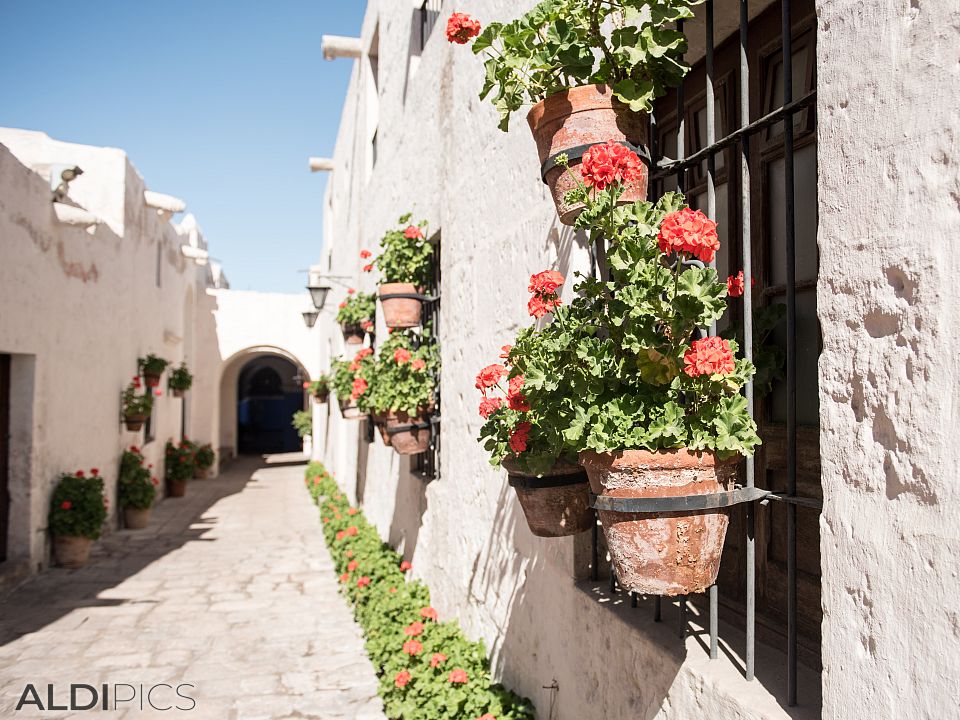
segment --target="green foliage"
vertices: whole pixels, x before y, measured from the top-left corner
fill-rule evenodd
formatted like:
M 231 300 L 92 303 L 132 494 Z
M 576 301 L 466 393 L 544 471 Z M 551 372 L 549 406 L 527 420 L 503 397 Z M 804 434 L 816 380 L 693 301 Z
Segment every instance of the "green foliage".
M 292 417 L 292 425 L 297 431 L 299 437 L 303 438 L 312 435 L 312 414 L 310 411 L 302 410 L 294 413 Z
M 158 375 L 162 374 L 166 367 L 170 364 L 168 360 L 151 353 L 144 357 L 138 358 L 138 368 L 141 374 L 149 374 Z
M 179 367 L 175 368 L 170 372 L 168 380 L 168 387 L 173 390 L 188 390 L 192 386 L 193 378 L 187 367 L 185 362 L 182 362 Z
M 703 0 L 543 0 L 525 14 L 510 23 L 491 23 L 475 38 L 472 50 L 485 56 L 485 80 L 480 95 L 481 100 L 489 97 L 501 116 L 500 129 L 507 130 L 511 113 L 565 89 L 593 84 L 605 84 L 612 87 L 615 96 L 635 111 L 651 112 L 653 100 L 680 83 L 690 68 L 681 59 L 687 47 L 686 37 L 675 29 L 676 21 L 693 17 L 692 8 Z
M 416 416 L 418 412 L 431 406 L 435 399 L 436 372 L 439 366 L 439 354 L 436 344 L 422 341 L 419 347 L 415 347 L 415 336 L 411 331 L 398 331 L 393 332 L 380 348 L 376 362 L 371 372 L 372 383 L 364 398 L 364 407 L 377 412 L 404 412 L 411 416 Z M 401 362 L 396 359 L 399 350 Z
M 325 374 L 321 374 L 317 379 L 307 384 L 306 388 L 308 392 L 315 397 L 322 397 L 329 393 L 331 381 L 331 378 Z
M 332 385 L 339 402 L 344 406 L 355 404 L 364 411 L 368 410 L 369 406 L 367 401 L 374 383 L 376 362 L 373 356 L 373 350 L 369 348 L 360 349 L 352 360 L 339 359 L 332 362 L 333 378 Z M 355 401 L 352 397 L 355 383 L 359 379 L 368 384 L 367 390 L 360 394 Z
M 337 323 L 347 326 L 358 326 L 367 321 L 372 321 L 375 315 L 376 301 L 374 294 L 358 292 L 349 296 L 340 304 L 336 319 Z
M 466 639 L 456 623 L 430 620 L 429 591 L 421 582 L 406 580 L 401 556 L 381 541 L 378 533 L 348 501 L 322 464 L 314 462 L 308 466 L 305 483 L 321 513 L 324 534 L 340 576 L 342 590 L 353 606 L 356 619 L 364 630 L 367 652 L 380 677 L 380 692 L 388 718 L 408 720 L 472 720 L 490 712 L 499 720 L 533 720 L 534 708 L 530 702 L 492 682 L 484 645 Z M 411 655 L 403 651 L 404 642 L 412 639 L 423 645 L 418 653 Z M 404 634 L 404 629 L 417 622 L 423 623 L 423 632 L 413 637 Z M 455 669 L 465 671 L 466 683 L 450 683 L 450 674 Z M 396 684 L 397 673 L 410 672 L 411 679 L 403 688 Z M 432 666 L 430 661 L 438 652 L 446 657 Z
M 144 415 L 151 415 L 154 397 L 147 389 L 141 394 L 137 394 L 142 387 L 138 377 L 132 380 L 122 393 L 122 401 L 123 413 L 125 417 Z
M 165 476 L 167 480 L 180 481 L 192 478 L 195 470 L 195 450 L 187 440 L 177 444 L 168 440 L 165 449 Z
M 141 510 L 151 508 L 156 495 L 155 478 L 152 478 L 150 470 L 144 464 L 144 457 L 137 448 L 132 447 L 122 453 L 118 482 L 118 502 L 121 507 Z
M 782 347 L 770 342 L 770 335 L 786 316 L 786 306 L 781 303 L 753 308 L 753 362 L 756 367 L 756 374 L 753 379 L 755 399 L 762 398 L 771 392 L 774 382 L 783 379 L 786 356 Z M 742 338 L 743 334 L 742 322 L 737 322 L 720 334 L 729 340 Z
M 206 470 L 212 467 L 216 459 L 216 454 L 210 443 L 199 445 L 194 444 L 194 461 L 196 466 L 202 470 Z
M 106 518 L 106 501 L 103 494 L 104 482 L 95 468 L 88 477 L 81 470 L 74 474 L 62 474 L 51 496 L 48 524 L 51 534 L 56 537 L 86 537 L 94 540 L 100 537 L 102 526 Z
M 416 225 L 410 225 L 411 214 L 407 213 L 397 220 L 400 227 L 387 231 L 380 241 L 381 251 L 372 263 L 380 272 L 382 283 L 411 283 L 420 288 L 426 288 L 432 281 L 432 247 L 426 239 L 427 222 L 423 219 Z M 408 238 L 405 233 L 410 226 L 419 230 L 419 237 Z

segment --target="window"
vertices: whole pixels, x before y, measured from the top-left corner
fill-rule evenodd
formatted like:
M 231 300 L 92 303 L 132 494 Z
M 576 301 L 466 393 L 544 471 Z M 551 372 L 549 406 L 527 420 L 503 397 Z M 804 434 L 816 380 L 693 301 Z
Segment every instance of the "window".
M 366 101 L 364 106 L 366 117 L 366 135 L 368 146 L 366 170 L 368 180 L 377 161 L 378 145 L 379 101 L 379 26 L 374 31 L 367 54 L 366 73 L 366 90 L 365 95 Z
M 427 42 L 440 15 L 442 0 L 424 0 L 416 12 L 417 27 L 414 30 L 418 32 L 419 48 L 421 54 Z
M 423 329 L 421 337 L 423 342 L 438 343 L 441 326 L 441 261 L 441 236 L 439 231 L 429 238 L 433 248 L 433 280 L 431 286 L 425 290 L 426 299 L 423 304 Z M 440 451 L 441 437 L 440 428 L 441 406 L 441 385 L 442 365 L 435 379 L 436 396 L 434 413 L 431 419 L 431 442 L 429 450 L 411 457 L 411 472 L 424 480 L 434 480 L 440 478 Z

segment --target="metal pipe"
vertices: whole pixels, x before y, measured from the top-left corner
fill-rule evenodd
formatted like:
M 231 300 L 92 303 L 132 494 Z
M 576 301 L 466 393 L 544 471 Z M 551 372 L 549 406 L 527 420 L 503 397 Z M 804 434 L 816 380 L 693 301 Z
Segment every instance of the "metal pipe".
M 685 151 L 685 124 L 684 91 L 682 82 L 676 89 L 677 101 L 677 119 L 678 123 L 677 136 L 677 152 L 678 160 L 684 159 Z M 682 193 L 685 188 L 685 168 L 681 168 L 677 175 L 677 180 L 678 190 Z M 683 20 L 677 20 L 677 29 L 678 33 L 682 34 L 684 25 Z
M 656 595 L 654 602 L 654 622 L 658 622 L 658 623 L 662 621 L 662 596 Z
M 680 595 L 679 598 L 678 627 L 678 636 L 681 638 L 685 638 L 686 634 L 687 618 L 687 595 Z
M 596 582 L 599 578 L 599 571 L 598 567 L 599 563 L 598 542 L 598 527 L 595 521 L 591 531 L 592 548 L 591 546 L 591 580 Z

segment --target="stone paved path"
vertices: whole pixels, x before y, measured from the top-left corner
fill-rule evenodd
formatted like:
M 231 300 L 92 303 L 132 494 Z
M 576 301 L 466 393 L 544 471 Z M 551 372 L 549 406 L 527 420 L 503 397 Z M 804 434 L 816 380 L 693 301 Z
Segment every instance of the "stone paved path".
M 263 461 L 238 460 L 218 479 L 192 482 L 185 499 L 167 499 L 158 506 L 148 530 L 116 532 L 98 544 L 92 564 L 78 571 L 49 569 L 0 602 L 0 718 L 61 717 L 242 719 L 318 718 L 324 720 L 374 720 L 383 718 L 373 669 L 364 652 L 360 632 L 338 591 L 332 562 L 324 544 L 316 511 L 303 486 L 303 464 L 264 466 Z M 190 712 L 141 710 L 137 701 L 115 710 L 76 712 L 13 711 L 27 681 L 34 683 L 44 697 L 49 682 L 57 688 L 56 702 L 61 703 L 70 683 L 145 685 L 192 683 L 184 692 L 196 699 L 197 707 Z M 180 700 L 164 687 L 153 694 L 160 707 Z M 132 691 L 120 688 L 123 698 Z

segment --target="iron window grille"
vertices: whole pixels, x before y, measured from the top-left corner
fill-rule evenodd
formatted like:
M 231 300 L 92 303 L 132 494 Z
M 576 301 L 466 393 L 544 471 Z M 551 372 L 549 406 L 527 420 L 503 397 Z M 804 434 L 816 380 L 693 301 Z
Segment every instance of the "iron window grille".
M 784 555 L 783 572 L 765 577 L 784 597 L 787 705 L 797 705 L 798 615 L 798 510 L 815 525 L 822 506 L 816 428 L 802 427 L 799 420 L 811 421 L 809 409 L 798 419 L 798 338 L 805 340 L 804 357 L 819 351 L 819 327 L 798 329 L 798 296 L 816 296 L 816 262 L 798 252 L 797 229 L 809 243 L 809 221 L 797 216 L 795 178 L 798 154 L 808 147 L 815 154 L 815 27 L 811 0 L 780 0 L 779 37 L 766 25 L 776 21 L 776 5 L 749 21 L 748 0 L 739 0 L 739 33 L 720 46 L 719 56 L 728 56 L 730 71 L 717 78 L 714 39 L 714 0 L 704 3 L 706 53 L 681 86 L 658 103 L 650 117 L 652 199 L 673 188 L 685 192 L 688 202 L 715 220 L 732 253 L 713 262 L 722 277 L 742 267 L 744 275 L 741 318 L 741 352 L 749 359 L 754 359 L 753 322 L 755 308 L 782 299 L 787 313 L 776 341 L 782 341 L 785 352 L 785 377 L 770 398 L 758 404 L 751 381 L 744 390 L 751 413 L 758 421 L 765 449 L 743 463 L 743 496 L 750 498 L 732 513 L 719 583 L 732 557 L 736 561 L 746 645 L 744 676 L 754 681 L 757 616 L 757 520 L 763 517 L 770 549 L 778 546 Z M 716 584 L 707 591 L 710 659 L 718 658 L 718 622 L 720 595 Z M 597 525 L 592 532 L 591 576 L 599 580 L 601 541 Z M 602 240 L 590 251 L 594 276 L 605 272 Z M 688 597 L 678 598 L 678 635 L 686 637 Z M 816 375 L 805 374 L 804 398 L 817 397 Z M 654 597 L 654 621 L 662 621 L 662 597 Z M 783 200 L 776 212 L 770 212 L 772 192 Z M 609 573 L 611 591 L 616 593 L 616 577 L 611 565 Z M 794 5 L 800 8 L 801 22 L 793 22 Z M 775 37 L 774 42 L 758 45 L 759 37 Z M 761 282 L 756 293 L 751 284 L 755 275 Z M 780 459 L 770 463 L 771 445 Z M 631 606 L 638 607 L 638 597 L 631 593 Z M 696 81 L 702 82 L 702 92 L 694 94 Z M 816 220 L 812 220 L 814 253 Z M 758 486 L 757 464 L 763 472 Z
M 426 298 L 423 302 L 422 330 L 420 337 L 421 342 L 437 344 L 441 328 L 441 237 L 439 230 L 428 239 L 432 247 L 431 267 L 431 285 L 424 290 Z M 440 476 L 440 461 L 441 441 L 440 424 L 441 402 L 441 382 L 442 366 L 436 370 L 434 378 L 435 396 L 434 410 L 430 418 L 430 447 L 424 452 L 411 457 L 411 473 L 425 481 L 437 480 Z
M 440 15 L 442 4 L 442 0 L 424 0 L 417 12 L 417 18 L 419 26 L 419 46 L 420 52 L 422 52 Z

